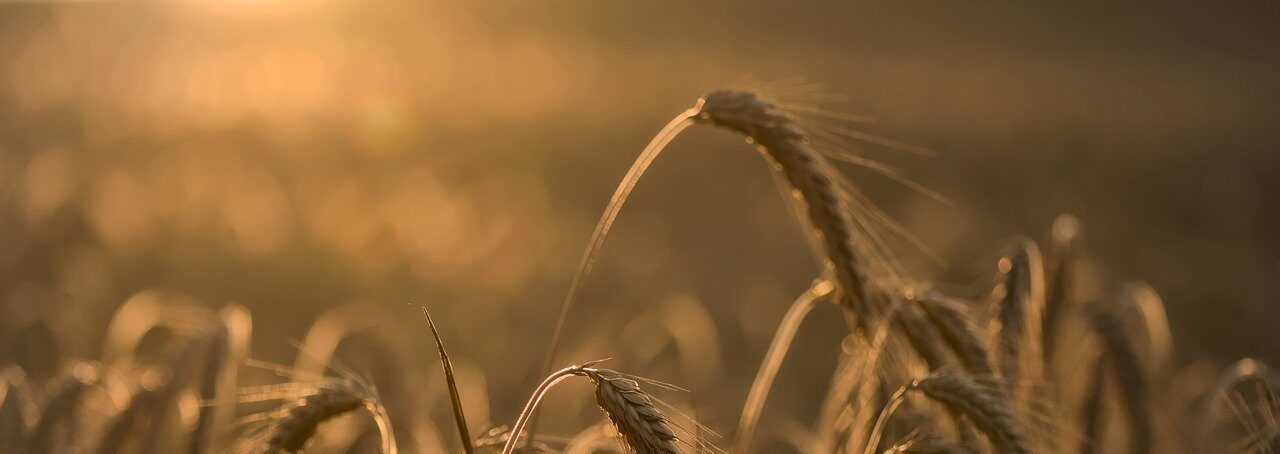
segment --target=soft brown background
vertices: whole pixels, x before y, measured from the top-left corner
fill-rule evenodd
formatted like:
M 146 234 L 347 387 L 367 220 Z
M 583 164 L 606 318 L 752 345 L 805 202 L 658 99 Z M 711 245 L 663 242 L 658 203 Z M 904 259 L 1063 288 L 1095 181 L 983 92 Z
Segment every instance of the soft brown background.
M 35 314 L 55 320 L 71 354 L 92 357 L 108 316 L 121 301 L 144 289 L 168 289 L 214 304 L 235 300 L 254 311 L 255 356 L 287 363 L 310 321 L 329 308 L 354 300 L 379 304 L 401 320 L 425 369 L 435 361 L 416 313 L 419 303 L 431 307 L 456 358 L 486 378 L 494 423 L 508 422 L 534 382 L 559 303 L 595 219 L 627 165 L 662 124 L 708 90 L 752 76 L 761 81 L 803 76 L 849 98 L 832 109 L 880 118 L 867 130 L 940 151 L 931 160 L 868 146 L 868 156 L 910 169 L 915 179 L 955 199 L 954 207 L 942 206 L 860 168 L 848 172 L 873 198 L 950 262 L 946 270 L 902 249 L 917 275 L 939 278 L 951 292 L 976 296 L 986 287 L 998 250 L 1015 234 L 1043 238 L 1057 213 L 1076 213 L 1111 283 L 1144 279 L 1164 294 L 1181 362 L 1204 358 L 1221 363 L 1244 355 L 1279 360 L 1280 288 L 1280 5 L 1273 2 L 1115 6 L 1069 2 L 894 2 L 844 5 L 738 2 L 387 2 L 283 1 L 0 3 L 0 328 L 5 336 Z M 739 138 L 695 127 L 677 140 L 644 181 L 622 217 L 570 326 L 566 361 L 616 355 L 619 367 L 692 387 L 712 428 L 728 430 L 778 316 L 814 275 L 812 261 L 761 160 Z M 668 304 L 690 314 L 705 306 L 719 341 L 721 367 L 692 371 L 634 359 L 655 354 L 629 322 Z M 799 343 L 765 421 L 807 418 L 814 398 L 802 385 L 822 386 L 837 348 L 839 323 L 819 319 Z M 553 420 L 548 427 L 570 433 L 582 424 Z

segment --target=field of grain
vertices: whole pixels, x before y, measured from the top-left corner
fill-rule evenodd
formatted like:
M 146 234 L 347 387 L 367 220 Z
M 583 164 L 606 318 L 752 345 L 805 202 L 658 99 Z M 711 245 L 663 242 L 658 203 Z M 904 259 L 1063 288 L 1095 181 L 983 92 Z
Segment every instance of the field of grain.
M 586 2 L 270 0 L 0 1 L 0 453 L 530 453 L 1025 453 L 1280 453 L 1280 319 L 1280 47 L 1280 6 L 1268 3 L 1129 5 L 984 2 Z

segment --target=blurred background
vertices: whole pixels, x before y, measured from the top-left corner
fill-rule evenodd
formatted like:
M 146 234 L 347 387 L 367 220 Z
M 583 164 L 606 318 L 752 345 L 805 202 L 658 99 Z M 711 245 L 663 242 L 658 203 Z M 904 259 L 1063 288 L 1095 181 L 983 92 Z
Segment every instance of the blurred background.
M 1247 355 L 1280 361 L 1280 117 L 1280 8 L 1276 2 L 1144 5 L 1019 2 L 852 2 L 840 5 L 761 2 L 497 2 L 247 0 L 212 2 L 0 2 L 0 338 L 10 359 L 18 333 L 35 319 L 49 323 L 65 355 L 95 357 L 109 317 L 123 301 L 151 289 L 216 307 L 233 301 L 254 315 L 253 357 L 289 364 L 314 319 L 353 302 L 382 311 L 404 338 L 440 421 L 448 421 L 435 355 L 417 307 L 428 306 L 469 386 L 475 425 L 509 423 L 536 382 L 559 305 L 597 216 L 632 159 L 665 122 L 709 90 L 750 77 L 764 81 L 797 77 L 825 83 L 848 100 L 827 108 L 880 119 L 864 130 L 939 151 L 933 159 L 867 146 L 866 156 L 910 170 L 912 178 L 954 199 L 948 207 L 858 167 L 846 169 L 866 193 L 947 261 L 940 267 L 909 247 L 899 251 L 914 273 L 957 295 L 978 296 L 988 289 L 999 250 L 1018 234 L 1043 240 L 1058 213 L 1076 214 L 1108 285 L 1145 279 L 1165 297 L 1181 363 L 1199 359 L 1222 364 Z M 815 275 L 812 259 L 763 162 L 741 138 L 696 127 L 675 141 L 640 185 L 609 241 L 566 334 L 565 362 L 615 356 L 614 367 L 686 386 L 697 392 L 698 417 L 714 429 L 731 432 L 748 385 L 781 314 Z M 815 409 L 803 385 L 823 386 L 833 367 L 842 328 L 836 317 L 819 317 L 807 327 L 766 411 L 766 424 L 808 419 Z M 565 391 L 553 404 L 590 413 L 591 398 Z M 585 417 L 547 421 L 552 432 L 573 433 Z

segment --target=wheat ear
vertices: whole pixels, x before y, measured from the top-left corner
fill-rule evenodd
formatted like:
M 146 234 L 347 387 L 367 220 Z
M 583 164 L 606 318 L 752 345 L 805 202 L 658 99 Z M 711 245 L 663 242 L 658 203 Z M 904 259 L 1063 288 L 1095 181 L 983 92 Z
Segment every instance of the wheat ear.
M 71 373 L 62 381 L 42 412 L 26 443 L 25 452 L 29 454 L 41 454 L 55 452 L 55 429 L 64 421 L 68 422 L 67 434 L 73 432 L 75 421 L 75 414 L 85 392 L 91 386 L 97 383 L 100 372 L 96 365 L 86 362 L 82 362 L 70 367 Z
M 808 314 L 822 299 L 831 293 L 832 287 L 828 281 L 820 279 L 814 282 L 792 305 L 783 317 L 752 384 L 740 416 L 735 444 L 732 452 L 741 454 L 749 451 L 760 415 L 779 368 L 789 350 L 790 345 L 803 321 Z
M 999 266 L 1002 276 L 1001 287 L 1004 293 L 997 308 L 996 319 L 998 323 L 998 347 L 1001 377 L 1008 386 L 1017 388 L 1025 379 L 1034 380 L 1039 378 L 1036 372 L 1027 369 L 1041 363 L 1041 325 L 1044 301 L 1044 286 L 1043 271 L 1039 250 L 1034 241 L 1024 238 L 1016 241 L 1012 251 L 1000 260 Z
M 817 231 L 818 252 L 833 272 L 833 278 L 847 305 L 856 316 L 859 327 L 869 335 L 889 298 L 905 283 L 900 270 L 892 261 L 868 222 L 887 220 L 862 197 L 826 157 L 809 145 L 809 137 L 790 114 L 755 91 L 726 89 L 715 91 L 703 97 L 695 107 L 697 121 L 710 124 L 740 133 L 759 146 L 764 155 L 781 174 L 793 191 L 803 223 Z
M 275 422 L 265 451 L 269 453 L 284 452 L 299 452 L 315 434 L 319 425 L 338 416 L 357 410 L 365 405 L 365 399 L 346 386 L 325 386 L 318 388 L 315 392 L 300 399 L 290 406 L 284 416 Z
M 134 393 L 125 407 L 112 418 L 97 445 L 96 454 L 114 454 L 120 452 L 128 442 L 129 438 L 136 426 L 154 413 L 155 409 L 163 400 L 163 395 L 172 382 L 170 378 L 161 378 L 160 381 L 144 383 L 144 387 Z M 161 377 L 158 371 L 152 371 L 144 372 L 143 377 Z
M 878 444 L 885 424 L 893 412 L 903 401 L 908 393 L 917 391 L 938 402 L 948 409 L 966 417 L 985 434 L 997 451 L 1004 453 L 1026 454 L 1030 452 L 1026 440 L 1015 424 L 1009 409 L 984 386 L 960 374 L 944 371 L 911 382 L 899 389 L 894 395 L 879 416 L 866 445 L 866 454 L 871 454 Z
M 680 454 L 676 443 L 680 440 L 673 431 L 664 413 L 656 407 L 650 396 L 641 390 L 637 382 L 608 370 L 588 370 L 587 374 L 596 384 L 596 394 L 597 402 L 612 422 L 628 448 L 638 454 Z
M 916 302 L 928 319 L 936 328 L 951 351 L 958 359 L 962 370 L 979 379 L 994 377 L 994 372 L 988 351 L 970 318 L 959 304 L 935 292 L 930 292 Z
M 217 397 L 220 379 L 223 375 L 224 369 L 231 349 L 228 329 L 220 318 L 214 318 L 215 322 L 210 334 L 206 340 L 205 358 L 199 384 L 199 393 L 202 403 L 197 416 L 196 424 L 191 433 L 188 449 L 189 454 L 200 454 L 208 450 L 209 434 L 214 428 L 218 402 Z
M 1232 390 L 1241 384 L 1252 381 L 1259 383 L 1261 387 L 1269 391 L 1275 388 L 1275 378 L 1273 373 L 1267 365 L 1261 361 L 1251 358 L 1246 358 L 1238 361 L 1221 373 L 1207 395 L 1197 422 L 1197 430 L 1193 443 L 1196 452 L 1209 452 L 1210 437 L 1216 425 L 1217 418 L 1230 403 Z M 1268 396 L 1273 399 L 1277 396 Z
M 596 385 L 597 402 L 618 431 L 627 448 L 638 454 L 679 454 L 676 445 L 679 441 L 662 411 L 655 406 L 652 398 L 640 389 L 638 383 L 617 372 L 605 369 L 597 369 L 590 367 L 602 361 L 596 361 L 582 365 L 570 366 L 548 375 L 532 394 L 511 430 L 502 454 L 512 454 L 520 442 L 521 436 L 547 392 L 563 380 L 576 376 L 590 378 Z M 696 444 L 702 445 L 699 439 Z
M 1045 283 L 1045 299 L 1042 323 L 1042 353 L 1045 365 L 1051 365 L 1056 345 L 1059 327 L 1064 316 L 1075 303 L 1076 296 L 1077 274 L 1080 234 L 1080 222 L 1075 216 L 1068 214 L 1061 214 L 1054 220 L 1051 228 L 1046 271 L 1048 277 Z
M 1148 381 L 1143 367 L 1125 330 L 1124 323 L 1113 310 L 1106 309 L 1095 303 L 1089 314 L 1091 327 L 1100 338 L 1103 350 L 1102 357 L 1123 394 L 1130 432 L 1130 452 L 1137 453 L 1150 452 L 1153 441 L 1153 428 Z
M 1149 366 L 1150 374 L 1154 380 L 1165 380 L 1168 376 L 1172 361 L 1173 342 L 1168 320 L 1163 301 L 1158 293 L 1149 285 L 1143 282 L 1131 282 L 1124 285 L 1119 293 L 1119 297 L 1125 305 L 1134 309 L 1138 316 L 1144 329 L 1148 346 L 1148 353 L 1151 358 Z
M 0 377 L 3 381 L 0 385 L 0 414 L 0 436 L 3 436 L 3 446 L 10 452 L 19 452 L 25 441 L 27 426 L 26 411 L 27 399 L 24 395 L 20 385 L 25 382 L 25 375 L 20 366 L 12 365 L 0 370 Z
M 512 454 L 521 441 L 522 435 L 530 420 L 537 411 L 543 398 L 549 390 L 564 380 L 573 376 L 586 376 L 586 371 L 589 366 L 599 362 L 598 361 L 584 365 L 572 365 L 550 374 L 536 387 L 510 431 L 501 454 Z M 531 432 L 529 438 L 533 438 Z

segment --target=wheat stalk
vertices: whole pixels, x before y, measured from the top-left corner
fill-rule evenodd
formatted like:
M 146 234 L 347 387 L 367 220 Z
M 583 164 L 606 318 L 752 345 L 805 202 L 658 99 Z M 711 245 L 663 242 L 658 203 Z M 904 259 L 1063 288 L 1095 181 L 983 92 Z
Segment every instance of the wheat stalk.
M 867 407 L 880 381 L 880 377 L 876 370 L 881 369 L 892 325 L 892 319 L 882 321 L 866 344 L 862 357 L 843 365 L 837 372 L 837 377 L 823 402 L 818 421 L 815 451 L 835 451 L 839 434 L 858 426 L 857 418 L 864 417 L 865 411 L 853 416 L 851 413 Z M 890 317 L 902 308 L 901 302 L 890 305 L 888 313 Z
M 573 376 L 586 376 L 586 369 L 599 361 L 581 365 L 572 365 L 550 374 L 537 386 L 510 430 L 510 434 L 504 446 L 502 454 L 510 454 L 514 452 L 521 439 L 524 438 L 523 433 L 530 420 L 537 411 L 543 398 L 549 390 L 564 380 Z M 528 438 L 534 438 L 531 430 Z
M 1151 450 L 1153 439 L 1153 425 L 1150 404 L 1148 379 L 1141 363 L 1124 328 L 1124 323 L 1114 311 L 1101 307 L 1095 303 L 1089 314 L 1089 320 L 1094 332 L 1099 336 L 1103 350 L 1102 358 L 1112 372 L 1111 377 L 1115 379 L 1124 398 L 1130 433 L 1130 452 L 1145 453 Z
M 792 305 L 783 317 L 752 384 L 740 416 L 733 452 L 742 453 L 749 451 L 760 415 L 776 375 L 803 320 L 816 304 L 832 292 L 832 287 L 828 280 L 818 279 Z
M 488 454 L 498 454 L 502 452 L 508 442 L 511 440 L 512 434 L 508 427 L 504 425 L 492 428 L 474 441 L 474 449 L 478 452 Z M 555 452 L 548 444 L 539 440 L 535 440 L 530 442 L 524 442 L 524 446 L 516 448 L 514 452 L 520 454 L 539 454 Z M 524 438 L 527 434 L 527 432 L 519 437 Z M 517 443 L 522 443 L 518 439 Z
M 926 433 L 917 433 L 907 439 L 897 443 L 886 450 L 881 454 L 976 454 L 976 452 L 961 444 L 956 444 L 934 434 Z

